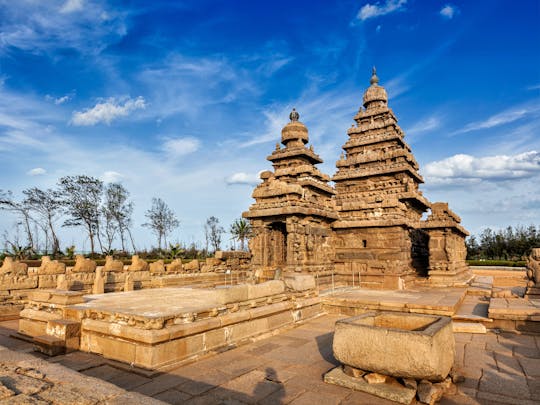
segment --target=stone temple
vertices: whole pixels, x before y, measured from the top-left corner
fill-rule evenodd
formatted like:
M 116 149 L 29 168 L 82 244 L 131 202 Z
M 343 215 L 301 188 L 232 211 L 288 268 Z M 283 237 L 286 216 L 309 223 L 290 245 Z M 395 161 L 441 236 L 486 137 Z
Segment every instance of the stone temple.
M 341 157 L 336 163 L 337 172 L 331 177 L 319 171 L 315 166 L 323 161 L 308 144 L 308 129 L 299 119 L 299 114 L 293 109 L 290 115 L 290 122 L 282 129 L 281 142 L 267 159 L 272 163 L 274 170 L 261 172 L 262 181 L 253 192 L 255 202 L 243 216 L 251 221 L 254 235 L 250 242 L 253 267 L 263 279 L 271 279 L 281 272 L 285 274 L 298 272 L 315 274 L 320 285 L 336 283 L 374 289 L 403 289 L 419 283 L 446 286 L 465 285 L 472 277 L 465 261 L 466 256 L 465 237 L 469 234 L 460 224 L 460 217 L 450 210 L 447 203 L 427 201 L 419 187 L 423 182 L 418 165 L 393 112 L 388 106 L 388 96 L 374 69 L 369 85 L 363 96 L 363 104 L 354 118 L 355 123 L 349 128 Z

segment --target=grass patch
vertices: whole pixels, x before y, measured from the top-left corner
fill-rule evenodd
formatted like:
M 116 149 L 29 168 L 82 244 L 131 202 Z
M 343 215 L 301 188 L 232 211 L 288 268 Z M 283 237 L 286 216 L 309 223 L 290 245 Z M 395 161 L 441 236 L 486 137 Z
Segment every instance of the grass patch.
M 472 266 L 494 266 L 517 267 L 525 267 L 527 262 L 523 261 L 497 260 L 467 260 L 467 263 Z

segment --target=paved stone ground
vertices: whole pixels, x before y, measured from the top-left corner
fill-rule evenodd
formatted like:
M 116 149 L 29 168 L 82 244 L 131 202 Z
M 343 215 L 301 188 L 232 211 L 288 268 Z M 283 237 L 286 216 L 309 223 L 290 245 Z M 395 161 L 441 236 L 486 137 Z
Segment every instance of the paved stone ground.
M 172 404 L 325 404 L 393 404 L 388 401 L 366 394 L 322 382 L 322 374 L 338 365 L 332 354 L 332 341 L 334 322 L 342 316 L 325 315 L 277 335 L 202 359 L 197 362 L 154 375 L 144 374 L 91 354 L 77 352 L 45 360 L 38 354 L 31 354 L 31 345 L 9 337 L 17 327 L 17 321 L 0 322 L 0 344 L 6 348 L 0 351 L 0 364 L 12 363 L 17 356 L 32 357 L 37 361 L 57 367 L 62 365 L 73 392 L 88 392 L 89 384 L 95 392 L 107 392 L 109 403 L 142 403 L 137 393 L 145 395 L 150 404 L 151 398 Z M 443 398 L 441 404 L 540 404 L 540 336 L 505 333 L 478 335 L 460 333 L 456 335 L 456 366 L 465 377 L 456 392 Z M 48 395 L 43 403 L 71 403 L 55 401 L 54 396 Z

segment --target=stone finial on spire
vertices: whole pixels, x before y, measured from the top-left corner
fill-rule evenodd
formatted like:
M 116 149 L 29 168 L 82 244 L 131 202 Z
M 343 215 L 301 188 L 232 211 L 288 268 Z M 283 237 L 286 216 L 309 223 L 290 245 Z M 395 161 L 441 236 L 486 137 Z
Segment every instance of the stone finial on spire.
M 299 120 L 299 113 L 295 110 L 297 109 L 293 108 L 289 116 L 291 122 L 294 122 Z
M 370 81 L 370 83 L 371 85 L 378 84 L 379 80 L 378 76 L 376 74 L 376 68 L 377 67 L 373 66 L 372 71 L 372 75 Z

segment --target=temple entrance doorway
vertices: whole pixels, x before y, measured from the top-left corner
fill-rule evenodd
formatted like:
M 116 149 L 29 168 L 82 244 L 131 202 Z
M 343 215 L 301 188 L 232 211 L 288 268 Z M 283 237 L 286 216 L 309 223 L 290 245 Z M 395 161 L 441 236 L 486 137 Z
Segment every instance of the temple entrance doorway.
M 287 263 L 287 235 L 286 224 L 282 222 L 275 222 L 270 225 L 269 255 L 268 266 L 275 268 L 284 268 Z

